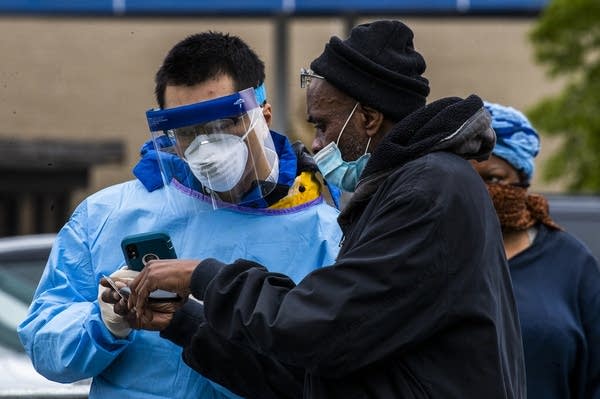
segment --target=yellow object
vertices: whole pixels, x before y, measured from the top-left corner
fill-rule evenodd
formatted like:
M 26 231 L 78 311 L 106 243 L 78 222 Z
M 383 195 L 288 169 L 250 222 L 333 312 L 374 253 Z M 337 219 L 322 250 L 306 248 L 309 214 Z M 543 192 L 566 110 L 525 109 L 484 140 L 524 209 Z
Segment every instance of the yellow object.
M 268 208 L 273 209 L 281 209 L 294 207 L 313 200 L 319 197 L 321 193 L 321 185 L 312 172 L 305 171 L 300 173 L 296 178 L 288 193 L 289 194 Z

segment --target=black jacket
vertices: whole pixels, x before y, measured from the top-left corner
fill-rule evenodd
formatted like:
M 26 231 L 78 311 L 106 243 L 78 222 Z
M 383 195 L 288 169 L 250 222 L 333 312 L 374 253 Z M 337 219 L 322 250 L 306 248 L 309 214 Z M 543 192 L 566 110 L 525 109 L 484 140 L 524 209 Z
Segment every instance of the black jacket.
M 258 398 L 461 398 L 525 398 L 525 381 L 522 347 L 514 299 L 497 218 L 484 183 L 464 157 L 487 157 L 495 140 L 480 99 L 473 96 L 463 100 L 453 98 L 437 101 L 399 123 L 377 148 L 365 170 L 353 198 L 339 218 L 346 237 L 335 265 L 313 271 L 296 286 L 290 279 L 244 259 L 227 266 L 214 259 L 204 260 L 192 275 L 192 293 L 205 301 L 204 312 L 193 325 L 194 334 L 182 332 L 182 315 L 163 334 L 184 346 L 184 359 L 190 366 L 242 396 Z

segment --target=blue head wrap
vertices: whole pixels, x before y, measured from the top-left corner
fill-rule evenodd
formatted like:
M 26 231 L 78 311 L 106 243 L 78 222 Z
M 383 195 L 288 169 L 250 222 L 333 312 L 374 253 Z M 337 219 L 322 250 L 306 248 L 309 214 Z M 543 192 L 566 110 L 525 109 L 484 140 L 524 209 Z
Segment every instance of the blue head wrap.
M 534 170 L 534 159 L 540 151 L 540 142 L 538 134 L 532 126 L 526 116 L 522 113 L 514 108 L 488 102 L 484 102 L 484 106 L 490 113 L 492 117 L 492 126 L 497 136 L 496 143 L 492 153 L 508 162 L 512 166 L 526 176 L 527 181 L 531 180 Z

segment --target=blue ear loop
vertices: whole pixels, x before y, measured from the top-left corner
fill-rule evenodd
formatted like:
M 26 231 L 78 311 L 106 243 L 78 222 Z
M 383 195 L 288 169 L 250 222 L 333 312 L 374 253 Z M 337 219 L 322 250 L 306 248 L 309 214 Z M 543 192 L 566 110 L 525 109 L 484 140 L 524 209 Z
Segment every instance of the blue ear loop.
M 262 107 L 266 101 L 266 91 L 264 82 L 254 89 L 255 94 L 258 105 Z

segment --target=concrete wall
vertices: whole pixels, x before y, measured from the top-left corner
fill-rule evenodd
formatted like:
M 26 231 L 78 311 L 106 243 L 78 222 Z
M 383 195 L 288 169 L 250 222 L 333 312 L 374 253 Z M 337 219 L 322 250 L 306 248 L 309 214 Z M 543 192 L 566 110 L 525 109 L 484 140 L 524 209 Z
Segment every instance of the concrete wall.
M 137 162 L 139 145 L 148 138 L 144 111 L 155 105 L 153 94 L 153 76 L 169 48 L 188 34 L 209 29 L 233 33 L 245 39 L 265 61 L 267 66 L 267 90 L 275 108 L 275 119 L 285 110 L 278 109 L 273 79 L 277 67 L 273 37 L 276 28 L 272 19 L 128 19 L 124 18 L 82 19 L 54 19 L 0 17 L 0 137 L 37 138 L 41 137 L 86 139 L 117 138 L 124 140 L 127 146 L 127 159 L 123 165 L 98 166 L 93 171 L 90 187 L 75 196 L 73 206 L 86 195 L 108 185 L 131 178 L 130 169 Z M 415 45 L 424 55 L 428 63 L 426 74 L 432 89 L 429 101 L 449 95 L 464 96 L 474 92 L 490 100 L 525 109 L 547 94 L 555 92 L 560 86 L 545 79 L 543 70 L 534 64 L 527 34 L 535 20 L 528 19 L 411 19 L 403 19 L 415 32 Z M 330 35 L 344 36 L 344 21 L 337 18 L 291 19 L 288 67 L 289 135 L 310 143 L 311 128 L 305 123 L 304 93 L 299 87 L 298 71 L 320 53 Z M 533 183 L 534 190 L 556 191 L 561 188 L 557 185 L 551 186 L 540 181 L 539 174 Z M 555 144 L 546 140 L 537 164 L 541 166 Z

